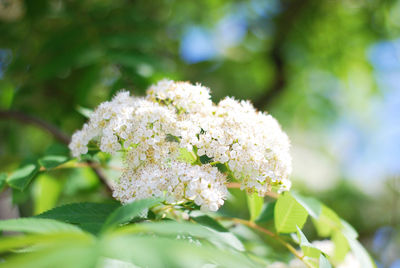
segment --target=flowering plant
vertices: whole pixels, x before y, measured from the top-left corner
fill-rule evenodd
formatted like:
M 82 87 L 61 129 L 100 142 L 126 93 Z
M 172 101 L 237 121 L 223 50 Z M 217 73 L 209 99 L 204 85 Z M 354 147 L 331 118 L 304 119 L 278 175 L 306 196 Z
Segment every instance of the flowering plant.
M 96 164 L 93 154 L 122 160 L 121 174 L 113 181 L 108 181 L 112 190 L 112 196 L 123 204 L 76 203 L 58 207 L 32 218 L 0 221 L 0 230 L 34 233 L 17 239 L 3 238 L 0 251 L 6 252 L 21 248 L 31 253 L 12 254 L 3 261 L 7 267 L 18 267 L 29 264 L 28 259 L 43 267 L 55 264 L 58 256 L 76 256 L 77 252 L 91 255 L 86 264 L 76 262 L 76 258 L 68 259 L 66 267 L 133 267 L 263 267 L 329 267 L 333 264 L 342 267 L 375 267 L 368 254 L 357 240 L 357 233 L 349 224 L 342 220 L 330 209 L 317 200 L 289 191 L 291 187 L 289 177 L 291 170 L 290 144 L 287 136 L 272 116 L 256 110 L 249 102 L 226 98 L 215 104 L 211 101 L 210 90 L 205 87 L 184 82 L 163 80 L 149 88 L 145 97 L 130 96 L 128 91 L 120 91 L 111 101 L 100 104 L 89 116 L 89 121 L 78 131 L 73 134 L 69 147 L 75 159 L 58 156 L 48 156 L 15 172 L 6 179 L 8 186 L 23 190 L 37 173 L 65 167 L 76 167 L 82 163 L 94 168 L 104 167 L 102 163 Z M 245 191 L 250 216 L 249 220 L 218 210 L 233 197 L 230 188 L 239 188 Z M 292 255 L 259 253 L 250 242 L 255 239 L 245 235 L 237 226 L 245 226 L 263 237 L 257 244 L 263 248 L 274 251 L 268 244 L 277 243 L 286 248 Z M 319 236 L 330 240 L 309 242 L 302 230 L 309 215 Z M 274 241 L 263 240 L 265 235 Z

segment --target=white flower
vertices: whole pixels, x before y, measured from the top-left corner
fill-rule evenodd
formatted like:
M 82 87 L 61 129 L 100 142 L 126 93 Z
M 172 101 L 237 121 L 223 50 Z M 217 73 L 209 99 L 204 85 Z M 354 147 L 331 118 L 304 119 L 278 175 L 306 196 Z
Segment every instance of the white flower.
M 216 105 L 211 102 L 209 89 L 199 85 L 195 85 L 185 82 L 177 82 L 163 80 L 149 88 L 145 98 L 131 97 L 128 92 L 120 92 L 111 101 L 102 103 L 91 115 L 88 123 L 73 135 L 70 146 L 73 156 L 79 156 L 88 152 L 87 144 L 92 140 L 97 142 L 101 151 L 112 154 L 121 151 L 125 154 L 124 172 L 114 191 L 114 196 L 124 203 L 152 196 L 165 196 L 168 203 L 175 203 L 192 200 L 204 210 L 215 211 L 222 205 L 227 193 L 225 176 L 214 165 L 225 165 L 225 172 L 236 178 L 248 192 L 256 192 L 261 196 L 272 190 L 280 192 L 289 189 L 291 184 L 288 178 L 291 171 L 291 158 L 289 152 L 289 140 L 273 117 L 264 113 L 256 111 L 249 102 L 226 98 Z M 185 151 L 198 159 L 194 163 L 184 162 L 182 155 Z

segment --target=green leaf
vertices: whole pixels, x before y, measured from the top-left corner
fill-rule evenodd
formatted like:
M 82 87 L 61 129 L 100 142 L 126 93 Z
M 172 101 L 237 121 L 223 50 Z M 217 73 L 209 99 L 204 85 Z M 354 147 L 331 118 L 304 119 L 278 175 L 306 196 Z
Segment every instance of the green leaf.
M 345 234 L 345 236 L 353 253 L 360 263 L 360 267 L 367 268 L 376 268 L 376 266 L 374 262 L 371 257 L 366 250 L 360 243 L 359 241 L 353 238 L 347 234 Z
M 310 243 L 303 233 L 300 228 L 297 227 L 297 231 L 298 239 L 299 243 L 304 255 L 313 258 L 317 258 L 321 255 L 321 251 Z
M 318 219 L 312 219 L 315 226 L 317 230 L 319 236 L 323 237 L 327 237 L 331 235 L 334 231 L 341 230 L 341 221 L 340 219 L 335 212 L 326 206 L 322 205 L 321 213 Z
M 306 210 L 302 207 L 288 191 L 279 197 L 275 206 L 274 213 L 275 217 L 274 221 L 276 230 L 280 233 L 289 233 L 297 231 L 297 227 L 302 228 L 306 221 L 308 215 Z
M 10 186 L 21 191 L 23 191 L 28 185 L 35 175 L 38 173 L 39 169 L 38 165 L 33 164 L 29 164 L 17 169 L 9 178 L 8 176 L 7 182 Z
M 4 173 L 0 173 L 0 191 L 2 190 L 6 183 L 7 175 L 7 174 L 3 172 Z
M 172 221 L 163 221 L 165 222 L 143 223 L 128 226 L 124 228 L 120 228 L 117 232 L 122 233 L 141 233 L 145 232 L 161 234 L 170 236 L 176 238 L 177 235 L 189 235 L 195 238 L 202 238 L 207 241 L 212 243 L 220 248 L 233 248 L 239 251 L 244 251 L 244 246 L 236 236 L 229 232 L 219 232 L 212 229 L 197 224 L 187 223 L 180 223 Z
M 334 249 L 333 259 L 339 262 L 343 261 L 346 255 L 350 249 L 346 237 L 339 231 L 335 231 L 332 235 L 332 239 L 331 239 L 335 246 Z
M 228 232 L 228 229 L 227 229 L 219 223 L 219 222 L 207 215 L 193 216 L 191 214 L 190 218 L 200 224 L 211 228 L 217 231 L 222 232 Z
M 264 201 L 264 198 L 259 196 L 257 193 L 253 193 L 252 195 L 246 195 L 247 197 L 247 202 L 250 215 L 250 221 L 255 221 L 259 216 L 262 210 L 263 205 Z
M 51 267 L 67 268 L 71 267 L 82 268 L 95 267 L 97 258 L 96 248 L 91 245 L 74 242 L 63 243 L 60 241 L 61 243 L 53 244 L 44 247 L 40 247 L 39 249 L 29 253 L 20 254 L 16 254 L 6 259 L 5 263 L 0 263 L 0 267 L 14 268 L 18 268 L 22 267 L 26 268 Z
M 108 216 L 103 226 L 102 231 L 109 229 L 120 224 L 126 223 L 130 221 L 134 218 L 140 216 L 145 212 L 147 213 L 148 208 L 160 203 L 161 199 L 142 199 L 120 207 Z
M 93 110 L 91 110 L 91 109 L 80 106 L 77 106 L 76 110 L 82 115 L 87 118 L 91 118 L 90 117 L 93 112 Z
M 69 157 L 60 155 L 48 155 L 38 160 L 39 164 L 43 167 L 47 169 L 51 169 L 56 167 L 68 161 L 69 159 Z
M 53 177 L 46 173 L 41 173 L 34 182 L 32 194 L 34 203 L 34 213 L 35 215 L 43 212 L 54 207 L 56 204 L 58 199 L 61 192 L 62 183 L 60 180 Z
M 87 223 L 104 222 L 111 213 L 121 205 L 115 204 L 87 203 L 74 203 L 61 206 L 45 212 L 41 214 L 36 216 L 36 218 L 44 218 L 53 219 L 70 223 Z
M 264 204 L 263 208 L 259 216 L 255 221 L 259 223 L 266 222 L 273 219 L 274 215 L 274 210 L 276 203 L 276 201 L 272 202 L 269 202 Z
M 321 254 L 319 258 L 319 268 L 332 268 L 332 266 L 327 258 L 322 254 Z
M 7 231 L 11 231 L 33 233 L 44 233 L 65 232 L 79 232 L 79 233 L 83 232 L 81 229 L 73 225 L 65 223 L 50 219 L 30 218 L 21 218 L 17 219 L 1 220 L 0 223 L 0 230 Z
M 109 258 L 122 260 L 137 265 L 134 267 L 207 267 L 215 267 L 230 267 L 235 268 L 250 267 L 261 267 L 250 260 L 244 253 L 233 250 L 222 249 L 205 243 L 200 246 L 195 243 L 191 243 L 183 239 L 176 240 L 176 236 L 170 237 L 161 237 L 153 235 L 130 236 L 126 235 L 114 236 L 104 243 L 104 255 Z
M 93 241 L 94 237 L 86 233 L 81 232 L 68 232 L 64 231 L 62 232 L 43 234 L 30 234 L 18 236 L 12 236 L 0 237 L 0 252 L 3 252 L 27 247 L 32 245 L 37 246 L 40 244 L 63 243 L 70 242 L 81 242 L 85 243 Z
M 341 229 L 343 234 L 349 237 L 356 239 L 358 237 L 358 233 L 357 232 L 349 223 L 342 219 L 340 219 L 341 224 L 342 228 Z
M 195 157 L 194 153 L 190 152 L 186 149 L 184 148 L 180 148 L 179 150 L 180 154 L 179 155 L 178 160 L 184 161 L 184 162 L 192 164 L 193 163 L 196 161 L 196 157 Z
M 321 212 L 322 208 L 322 204 L 317 200 L 313 198 L 309 197 L 305 197 L 297 193 L 292 193 L 292 195 L 300 205 L 302 205 L 307 211 L 309 215 L 313 218 L 317 219 L 319 216 Z

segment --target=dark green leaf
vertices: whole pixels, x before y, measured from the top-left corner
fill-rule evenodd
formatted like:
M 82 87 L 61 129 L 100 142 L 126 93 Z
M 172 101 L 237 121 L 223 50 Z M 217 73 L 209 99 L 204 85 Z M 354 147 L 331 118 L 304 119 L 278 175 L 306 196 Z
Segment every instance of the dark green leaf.
M 48 211 L 36 216 L 36 218 L 44 218 L 53 219 L 69 223 L 76 224 L 81 228 L 92 233 L 97 233 L 101 228 L 101 227 L 111 213 L 121 205 L 115 204 L 86 203 L 75 203 L 58 207 Z
M 207 215 L 202 215 L 200 216 L 191 216 L 191 220 L 192 219 L 198 223 L 200 223 L 200 224 L 211 228 L 217 231 L 222 232 L 228 232 L 228 229 L 227 229 L 214 219 Z
M 38 173 L 39 169 L 38 165 L 33 164 L 29 164 L 17 169 L 9 178 L 8 176 L 7 182 L 10 186 L 21 191 L 23 191 L 28 185 L 36 174 Z
M 145 211 L 146 216 L 148 208 L 160 203 L 161 199 L 142 199 L 123 206 L 118 208 L 112 213 L 107 218 L 102 229 L 105 230 L 121 224 L 127 223 L 136 217 L 142 216 Z
M 272 220 L 274 216 L 274 210 L 276 203 L 276 201 L 272 202 L 270 202 L 265 204 L 261 212 L 259 217 L 256 220 L 256 222 L 266 222 Z

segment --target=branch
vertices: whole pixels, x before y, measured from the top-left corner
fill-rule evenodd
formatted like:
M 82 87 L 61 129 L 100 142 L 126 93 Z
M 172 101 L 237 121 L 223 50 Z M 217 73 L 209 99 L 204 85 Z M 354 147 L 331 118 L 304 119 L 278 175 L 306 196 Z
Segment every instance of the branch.
M 0 119 L 8 119 L 17 121 L 24 124 L 30 124 L 35 126 L 50 133 L 55 139 L 66 145 L 68 145 L 70 141 L 70 137 L 55 126 L 41 119 L 18 111 L 0 110 Z M 101 169 L 98 167 L 94 166 L 92 161 L 88 160 L 87 162 L 91 168 L 96 174 L 102 183 L 106 186 L 107 192 L 112 193 L 112 188 Z
M 298 17 L 301 15 L 302 11 L 308 4 L 306 0 L 288 0 L 286 1 L 282 1 L 282 13 L 276 18 L 275 23 L 276 28 L 275 31 L 276 36 L 274 40 L 268 57 L 271 58 L 275 66 L 275 78 L 271 86 L 265 89 L 264 93 L 254 101 L 254 106 L 260 110 L 270 105 L 270 103 L 278 97 L 285 87 L 287 83 L 287 79 L 285 71 L 286 67 L 283 50 L 284 44 L 285 44 L 290 33 L 294 28 Z
M 0 110 L 0 119 L 9 119 L 18 121 L 25 124 L 30 124 L 35 126 L 48 132 L 49 133 L 56 139 L 62 143 L 68 145 L 70 141 L 70 138 L 56 127 L 53 125 L 43 120 L 23 113 L 18 111 Z

